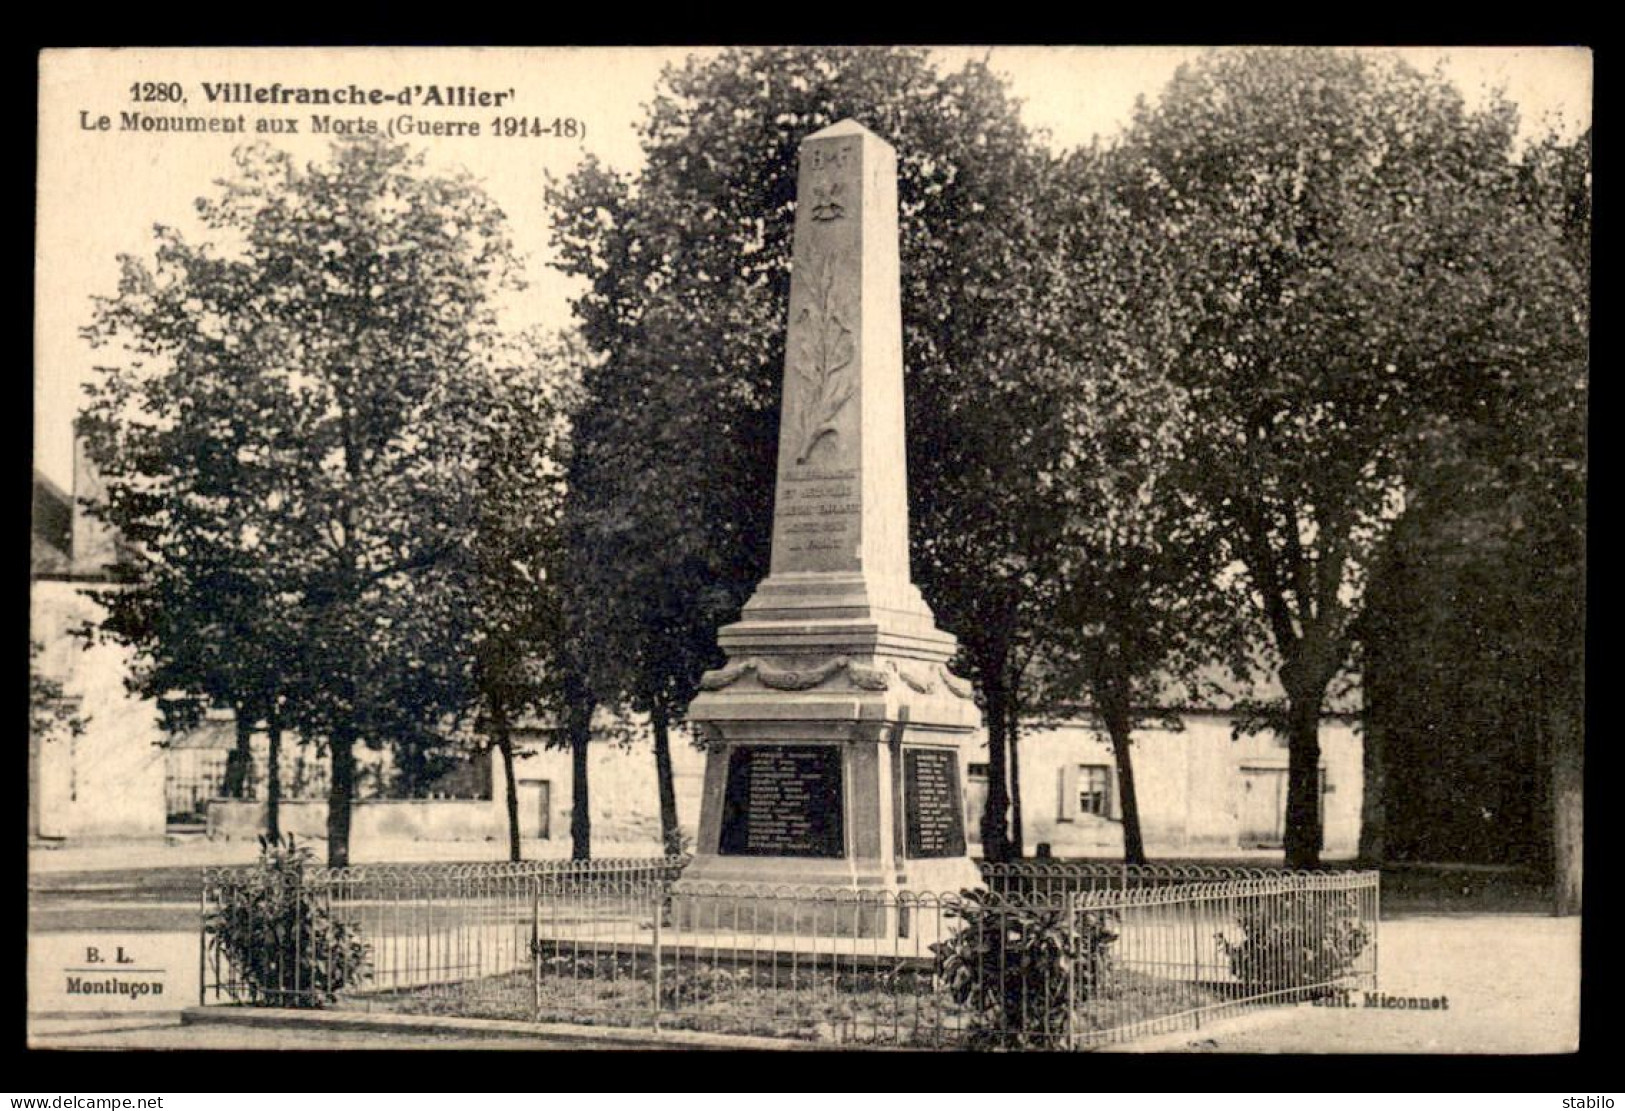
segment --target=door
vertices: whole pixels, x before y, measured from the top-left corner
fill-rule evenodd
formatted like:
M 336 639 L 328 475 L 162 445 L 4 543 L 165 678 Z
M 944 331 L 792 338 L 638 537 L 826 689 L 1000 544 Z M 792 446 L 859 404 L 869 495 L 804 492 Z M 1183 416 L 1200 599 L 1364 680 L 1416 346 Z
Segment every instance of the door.
M 537 800 L 536 804 L 537 838 L 542 839 L 548 839 L 551 835 L 551 786 L 550 781 L 537 781 L 535 785 Z
M 533 821 L 534 837 L 547 840 L 551 834 L 551 783 L 545 780 L 521 780 L 517 783 L 519 794 L 519 809 L 521 813 L 521 828 L 523 829 Z M 523 818 L 526 813 L 532 815 L 530 819 Z
M 1283 847 L 1287 789 L 1287 768 L 1242 768 L 1241 772 L 1240 847 L 1277 848 Z

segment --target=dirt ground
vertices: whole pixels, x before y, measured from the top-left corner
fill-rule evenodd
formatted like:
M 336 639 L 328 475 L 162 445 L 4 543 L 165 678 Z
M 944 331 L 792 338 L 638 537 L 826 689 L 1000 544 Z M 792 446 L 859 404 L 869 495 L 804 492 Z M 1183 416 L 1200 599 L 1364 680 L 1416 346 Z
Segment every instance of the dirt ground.
M 1157 1037 L 1125 1048 L 1137 1052 L 1282 1053 L 1442 1053 L 1543 1054 L 1573 1052 L 1578 1048 L 1580 991 L 1580 919 L 1508 914 L 1416 916 L 1383 921 L 1380 928 L 1379 991 L 1389 997 L 1448 1000 L 1446 1008 L 1417 1010 L 1365 1006 L 1364 992 L 1353 993 L 1349 1009 L 1302 1004 L 1220 1022 L 1207 1028 Z
M 57 1050 L 320 1050 L 433 1050 L 458 1049 L 547 1051 L 615 1047 L 560 1043 L 543 1037 L 502 1039 L 448 1033 L 443 1035 L 315 1029 L 272 1030 L 226 1026 L 181 1026 L 178 1017 L 144 1022 L 69 1020 L 55 1022 L 36 1020 L 31 1024 L 29 1042 L 30 1048 Z

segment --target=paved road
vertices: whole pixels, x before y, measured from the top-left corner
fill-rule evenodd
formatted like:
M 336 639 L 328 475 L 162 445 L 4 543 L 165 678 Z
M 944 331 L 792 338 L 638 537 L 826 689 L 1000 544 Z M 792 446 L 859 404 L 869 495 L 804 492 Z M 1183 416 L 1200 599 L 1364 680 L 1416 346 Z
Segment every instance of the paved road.
M 575 1041 L 563 1043 L 541 1038 L 497 1038 L 460 1035 L 429 1035 L 368 1031 L 318 1030 L 265 1030 L 224 1026 L 180 1026 L 178 1017 L 167 1020 L 37 1020 L 30 1025 L 29 1046 L 38 1049 L 83 1050 L 135 1049 L 154 1050 L 240 1049 L 257 1050 L 411 1050 L 416 1049 L 545 1050 L 577 1050 L 615 1047 Z
M 1348 1009 L 1305 1005 L 1278 1008 L 1197 1031 L 1151 1039 L 1131 1048 L 1144 1052 L 1167 1051 L 1225 1053 L 1435 1053 L 1532 1054 L 1573 1052 L 1579 1044 L 1580 919 L 1525 915 L 1415 916 L 1381 923 L 1380 988 L 1388 997 L 1449 1000 L 1442 1009 L 1395 1009 L 1365 1006 L 1364 993 L 1355 993 Z

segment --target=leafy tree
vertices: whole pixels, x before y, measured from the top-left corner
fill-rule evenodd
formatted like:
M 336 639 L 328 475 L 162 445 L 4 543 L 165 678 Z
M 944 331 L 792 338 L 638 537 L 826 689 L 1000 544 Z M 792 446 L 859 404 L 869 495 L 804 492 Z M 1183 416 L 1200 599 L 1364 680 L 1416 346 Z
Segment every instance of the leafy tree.
M 501 756 L 506 788 L 510 859 L 521 860 L 514 726 L 527 716 L 546 712 L 562 700 L 557 652 L 564 638 L 560 575 L 563 547 L 560 531 L 566 460 L 565 447 L 575 382 L 584 354 L 570 338 L 530 336 L 513 352 L 511 367 L 469 391 L 468 419 L 476 424 L 477 493 L 474 520 L 460 553 L 461 590 L 471 619 L 463 626 L 470 640 L 460 648 L 470 669 L 469 686 L 476 700 L 481 730 Z
M 1439 853 L 1454 859 L 1525 862 L 1551 871 L 1557 912 L 1577 912 L 1579 901 L 1580 776 L 1584 722 L 1585 539 L 1587 360 L 1577 344 L 1560 358 L 1512 370 L 1501 389 L 1432 431 L 1390 553 L 1374 582 L 1365 628 L 1368 747 L 1377 764 L 1367 778 L 1388 781 L 1387 805 L 1365 817 L 1362 854 L 1371 860 Z M 1575 272 L 1570 310 L 1582 335 L 1589 330 L 1589 133 L 1569 142 L 1545 135 L 1528 147 L 1518 165 L 1526 207 L 1555 235 Z
M 577 415 L 564 527 L 567 549 L 566 594 L 573 634 L 591 650 L 582 657 L 584 687 L 600 702 L 646 715 L 652 728 L 663 841 L 668 853 L 680 852 L 680 836 L 670 753 L 670 729 L 682 719 L 704 669 L 718 663 L 714 630 L 741 601 L 716 581 L 728 573 L 705 548 L 726 544 L 724 522 L 708 530 L 704 514 L 718 512 L 703 486 L 678 487 L 676 478 L 689 476 L 684 462 L 693 440 L 691 431 L 664 411 L 635 402 L 657 390 L 669 397 L 678 389 L 660 384 L 661 375 L 692 380 L 698 372 L 675 341 L 657 348 L 640 336 L 636 347 L 617 349 L 585 373 L 585 400 Z M 677 365 L 660 361 L 662 354 L 685 360 Z
M 1296 867 L 1317 863 L 1321 837 L 1318 799 L 1319 719 L 1328 685 L 1351 660 L 1370 571 L 1386 543 L 1427 430 L 1453 413 L 1499 405 L 1522 374 L 1571 361 L 1577 330 L 1571 314 L 1574 273 L 1545 225 L 1519 204 L 1512 148 L 1516 113 L 1502 100 L 1472 112 L 1442 76 L 1421 74 L 1396 59 L 1328 50 L 1273 50 L 1216 53 L 1181 69 L 1157 105 L 1140 107 L 1125 144 L 1142 166 L 1128 197 L 1173 277 L 1172 306 L 1185 339 L 1169 373 L 1188 394 L 1200 435 L 1190 440 L 1183 469 L 1201 516 L 1243 573 L 1233 577 L 1236 607 L 1251 607 L 1268 630 L 1285 699 L 1279 719 L 1290 740 L 1286 861 Z
M 914 572 L 943 626 L 957 633 L 988 704 L 992 768 L 984 847 L 997 857 L 1007 840 L 1004 738 L 1024 668 L 1030 565 L 1047 547 L 1025 524 L 1049 520 L 1019 494 L 1029 461 L 1021 438 L 1038 428 L 1055 390 L 1042 388 L 1029 404 L 1027 387 L 1043 382 L 1016 353 L 1026 319 L 1021 281 L 1037 275 L 1026 249 L 1046 228 L 1031 201 L 1045 167 L 1002 84 L 981 64 L 942 76 L 919 50 L 736 50 L 667 71 L 641 131 L 647 164 L 636 178 L 621 178 L 590 161 L 549 191 L 561 267 L 589 283 L 575 307 L 585 341 L 605 362 L 588 380 L 577 454 L 583 549 L 621 587 L 593 594 L 603 614 L 590 625 L 622 637 L 596 688 L 674 722 L 693 695 L 701 670 L 716 662 L 714 627 L 735 615 L 767 567 L 784 349 L 798 144 L 808 133 L 852 117 L 892 143 L 898 154 L 912 530 Z
M 155 262 L 125 258 L 118 294 L 99 300 L 90 339 L 124 354 L 93 382 L 87 420 L 92 450 L 109 490 L 105 518 L 139 546 L 149 563 L 131 593 L 149 601 L 162 588 L 162 620 L 126 633 L 147 658 L 163 665 L 183 657 L 176 632 L 223 622 L 231 630 L 205 642 L 223 666 L 178 669 L 181 688 L 204 693 L 216 683 L 242 706 L 277 705 L 277 720 L 325 743 L 332 765 L 328 821 L 328 863 L 347 864 L 356 743 L 381 745 L 396 737 L 419 737 L 468 701 L 456 658 L 441 650 L 465 619 L 446 559 L 468 527 L 475 478 L 469 430 L 448 415 L 469 380 L 488 366 L 497 336 L 493 294 L 517 283 L 502 213 L 466 175 L 428 173 L 420 156 L 380 139 L 335 145 L 329 162 L 299 166 L 289 155 L 260 146 L 238 150 L 234 175 L 197 209 L 214 242 L 189 243 L 173 229 L 159 228 Z M 247 603 L 224 611 L 207 585 L 215 574 L 242 580 Z
M 1064 230 L 1049 259 L 1049 275 L 1038 285 L 1049 302 L 1035 306 L 1031 335 L 1047 352 L 1049 379 L 1067 385 L 1055 425 L 1065 438 L 1046 477 L 1050 496 L 1063 522 L 1052 552 L 1059 586 L 1042 625 L 1045 640 L 1029 686 L 1036 706 L 1054 712 L 1087 701 L 1112 746 L 1118 775 L 1126 860 L 1146 862 L 1132 759 L 1132 733 L 1149 719 L 1167 725 L 1166 699 L 1182 686 L 1194 692 L 1211 664 L 1226 663 L 1237 670 L 1245 641 L 1212 583 L 1222 569 L 1215 565 L 1216 550 L 1202 529 L 1191 527 L 1192 509 L 1176 482 L 1186 440 L 1193 435 L 1185 393 L 1166 374 L 1183 336 L 1168 307 L 1170 277 L 1119 194 L 1134 165 L 1115 150 L 1096 147 L 1070 153 L 1060 172 L 1066 188 L 1045 213 Z

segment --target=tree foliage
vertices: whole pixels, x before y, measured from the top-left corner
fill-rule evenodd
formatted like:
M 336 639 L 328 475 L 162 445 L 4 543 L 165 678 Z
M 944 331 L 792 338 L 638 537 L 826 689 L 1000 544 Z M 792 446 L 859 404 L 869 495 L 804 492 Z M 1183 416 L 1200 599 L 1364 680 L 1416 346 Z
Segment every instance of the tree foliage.
M 563 702 L 559 652 L 565 638 L 561 570 L 565 554 L 561 532 L 570 421 L 583 352 L 570 336 L 527 335 L 514 345 L 498 372 L 470 387 L 476 477 L 473 519 L 454 556 L 455 585 L 467 618 L 458 626 L 468 639 L 456 649 L 468 668 L 467 683 L 479 730 L 503 759 L 511 860 L 521 859 L 514 730 L 527 719 L 548 712 Z
M 1572 911 L 1578 903 L 1578 774 L 1584 715 L 1587 358 L 1583 347 L 1575 343 L 1539 364 L 1515 369 L 1498 393 L 1431 430 L 1391 552 L 1380 567 L 1366 624 L 1368 718 L 1383 746 L 1391 798 L 1367 839 L 1391 856 L 1522 862 L 1540 867 L 1557 880 L 1559 906 Z M 1589 133 L 1572 141 L 1546 135 L 1530 145 L 1519 162 L 1521 195 L 1528 217 L 1546 227 L 1574 271 L 1568 312 L 1578 338 L 1589 333 L 1590 214 Z
M 195 242 L 160 226 L 154 260 L 123 259 L 118 293 L 99 300 L 89 339 L 119 355 L 92 382 L 84 427 L 109 491 L 103 514 L 146 558 L 132 589 L 113 600 L 112 631 L 140 648 L 153 684 L 202 693 L 226 690 L 241 712 L 257 714 L 273 698 L 302 736 L 322 739 L 332 757 L 328 861 L 346 863 L 356 741 L 421 740 L 466 700 L 456 656 L 438 650 L 468 617 L 453 588 L 447 559 L 469 527 L 476 477 L 468 427 L 469 381 L 489 373 L 496 335 L 495 293 L 517 283 L 502 213 L 467 176 L 426 171 L 420 155 L 378 139 L 336 145 L 328 162 L 305 165 L 262 145 L 237 151 L 234 174 L 197 208 L 210 240 Z
M 914 576 L 945 627 L 958 634 L 995 720 L 1004 721 L 1005 689 L 1021 677 L 1022 618 L 1054 515 L 1035 510 L 1026 471 L 1044 429 L 1057 392 L 1023 355 L 1032 284 L 1044 276 L 1035 241 L 1050 234 L 1036 198 L 1047 169 L 1003 84 L 978 63 L 944 76 L 917 50 L 735 50 L 669 70 L 641 128 L 646 165 L 636 178 L 623 178 L 590 161 L 550 191 L 561 266 L 589 282 L 575 306 L 585 340 L 605 361 L 588 378 L 571 494 L 584 559 L 626 588 L 588 591 L 607 645 L 597 686 L 611 698 L 680 714 L 705 667 L 717 663 L 714 628 L 732 617 L 767 570 L 799 141 L 810 133 L 850 116 L 893 144 L 898 156 Z M 1002 752 L 994 752 L 995 782 L 985 842 L 998 851 L 1006 838 Z
M 1163 245 L 1184 343 L 1171 368 L 1201 429 L 1185 453 L 1189 490 L 1241 574 L 1234 577 L 1237 606 L 1251 606 L 1268 630 L 1286 699 L 1280 723 L 1290 736 L 1287 861 L 1303 866 L 1319 859 L 1318 720 L 1328 683 L 1351 659 L 1369 573 L 1400 511 L 1423 439 L 1443 421 L 1500 410 L 1528 378 L 1571 361 L 1582 336 L 1572 317 L 1574 270 L 1549 229 L 1518 202 L 1513 109 L 1502 100 L 1473 111 L 1441 76 L 1420 74 L 1396 59 L 1326 49 L 1217 53 L 1181 70 L 1156 106 L 1142 106 L 1125 142 L 1142 166 L 1130 197 L 1147 234 Z

